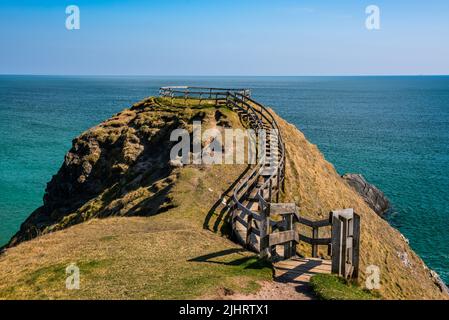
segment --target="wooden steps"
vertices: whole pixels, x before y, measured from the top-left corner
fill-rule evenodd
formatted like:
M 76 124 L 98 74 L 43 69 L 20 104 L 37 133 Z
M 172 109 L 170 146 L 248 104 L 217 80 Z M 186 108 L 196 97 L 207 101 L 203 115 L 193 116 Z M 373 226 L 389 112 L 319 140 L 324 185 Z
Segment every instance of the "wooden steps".
M 306 258 L 294 257 L 287 260 L 280 261 L 274 264 L 275 274 L 275 279 L 279 281 L 286 282 L 302 283 L 303 284 L 309 282 L 311 277 L 316 274 L 331 274 L 331 261 L 317 258 Z

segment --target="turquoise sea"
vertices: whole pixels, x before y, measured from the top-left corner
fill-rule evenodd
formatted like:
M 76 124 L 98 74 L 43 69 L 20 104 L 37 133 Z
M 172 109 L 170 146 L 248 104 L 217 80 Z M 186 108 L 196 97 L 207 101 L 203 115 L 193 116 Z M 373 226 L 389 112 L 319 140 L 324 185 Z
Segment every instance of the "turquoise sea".
M 328 160 L 333 163 L 340 173 L 351 172 L 361 173 L 385 192 L 395 207 L 388 219 L 410 240 L 411 245 L 432 269 L 437 271 L 449 283 L 449 77 L 74 77 L 40 76 L 0 76 L 0 244 L 4 244 L 29 214 L 41 204 L 46 184 L 59 168 L 73 138 L 85 130 L 144 97 L 157 94 L 159 86 L 184 84 L 210 86 L 251 88 L 256 99 L 272 107 L 282 116 L 302 130 L 313 143 L 317 144 Z

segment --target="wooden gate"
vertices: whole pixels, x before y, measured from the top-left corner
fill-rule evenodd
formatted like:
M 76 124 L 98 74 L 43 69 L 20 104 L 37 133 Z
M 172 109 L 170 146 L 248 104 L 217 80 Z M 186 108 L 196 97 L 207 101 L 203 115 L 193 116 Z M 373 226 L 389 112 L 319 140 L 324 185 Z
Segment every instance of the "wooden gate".
M 359 269 L 359 253 L 360 231 L 360 216 L 354 213 L 353 209 L 345 209 L 331 212 L 332 228 L 331 244 L 332 268 L 332 272 L 346 278 L 357 278 Z

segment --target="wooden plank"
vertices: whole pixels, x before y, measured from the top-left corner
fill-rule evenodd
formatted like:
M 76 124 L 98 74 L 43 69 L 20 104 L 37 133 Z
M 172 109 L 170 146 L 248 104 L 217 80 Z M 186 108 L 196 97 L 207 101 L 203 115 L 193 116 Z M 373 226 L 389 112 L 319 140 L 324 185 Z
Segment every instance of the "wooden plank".
M 310 220 L 303 217 L 299 217 L 299 223 L 300 223 L 307 226 L 312 227 L 313 227 L 313 221 Z
M 357 279 L 358 278 L 359 270 L 359 257 L 360 235 L 360 217 L 359 215 L 354 213 L 353 232 L 353 256 L 352 260 L 353 268 L 353 278 Z
M 253 212 L 252 213 L 252 218 L 253 216 L 254 220 L 261 221 L 262 219 L 261 215 L 257 214 L 259 213 Z
M 320 262 L 322 264 L 327 265 L 331 265 L 331 260 L 324 259 L 318 258 L 313 258 L 309 257 L 305 258 L 299 257 L 293 257 L 287 261 L 292 261 L 304 263 L 312 261 Z
M 278 166 L 278 171 L 276 185 L 279 186 L 280 184 L 280 174 L 281 172 L 279 167 Z M 279 193 L 280 195 L 279 189 L 276 196 L 276 202 L 279 202 Z
M 297 233 L 293 230 L 289 230 L 287 231 L 277 232 L 269 235 L 269 246 L 283 244 L 289 241 L 297 241 Z
M 242 211 L 243 214 L 247 215 L 251 215 L 252 213 L 252 211 L 244 206 L 243 206 L 239 203 L 237 207 L 238 207 L 238 210 Z
M 312 257 L 317 257 L 318 253 L 318 247 L 316 243 L 312 243 Z M 318 229 L 317 227 L 313 227 L 312 234 L 312 238 L 314 242 L 318 239 Z
M 338 218 L 342 217 L 346 219 L 352 219 L 354 212 L 355 211 L 351 208 L 347 208 L 349 209 L 333 210 L 332 212 L 332 216 Z
M 283 276 L 288 275 L 293 279 L 301 275 L 305 274 L 312 275 L 310 276 L 317 274 L 330 274 L 330 269 L 325 270 L 311 269 L 306 269 L 308 268 L 302 269 L 297 268 L 291 269 L 287 269 L 279 268 L 280 267 L 276 268 L 275 275 L 278 276 Z
M 294 241 L 289 241 L 289 242 L 284 244 L 284 258 L 289 259 L 292 255 L 292 242 Z M 293 228 L 293 226 L 293 214 L 286 216 L 283 217 L 286 223 L 286 229 L 294 231 L 296 235 L 296 231 L 291 229 Z
M 299 234 L 298 236 L 299 240 L 305 242 L 309 244 L 322 245 L 328 245 L 333 240 L 330 238 L 319 238 L 315 239 Z
M 252 233 L 256 234 L 255 235 L 260 237 L 260 233 L 259 229 L 258 229 L 254 227 L 252 229 Z
M 330 261 L 316 258 L 302 258 L 294 257 L 294 258 L 287 260 L 282 261 L 274 264 L 275 274 L 275 278 L 281 278 L 285 281 L 292 282 L 309 282 L 311 277 L 316 274 L 327 274 L 331 273 Z
M 337 216 L 332 216 L 332 223 L 331 248 L 332 256 L 331 254 L 332 260 L 332 266 L 331 270 L 333 274 L 340 274 L 340 262 L 341 254 L 340 256 L 341 246 L 341 222 Z
M 261 258 L 264 258 L 268 256 L 268 251 L 269 247 L 268 245 L 269 241 L 267 241 L 268 238 L 269 218 L 268 214 L 270 205 L 268 203 L 268 206 L 262 208 L 261 214 L 260 229 L 260 254 Z
M 248 225 L 246 221 L 238 215 L 236 215 L 234 219 L 237 224 L 237 222 L 239 223 L 245 227 L 246 229 L 248 226 Z
M 348 221 L 350 220 L 345 217 L 347 216 L 339 216 L 339 218 L 342 222 L 341 245 L 341 250 L 340 254 L 341 256 L 340 260 L 341 268 L 340 266 L 341 274 L 341 275 L 345 277 L 346 278 L 348 277 L 348 273 L 346 261 L 347 240 L 348 234 Z
M 247 219 L 248 219 L 247 223 L 246 236 L 246 240 L 245 242 L 247 247 L 249 247 L 251 243 L 252 223 L 252 215 L 249 215 Z
M 318 265 L 310 267 L 306 263 L 302 264 L 298 264 L 294 262 L 290 264 L 283 261 L 276 264 L 276 268 L 284 270 L 292 270 L 303 271 L 312 270 L 316 272 L 329 272 L 329 274 L 331 270 L 331 266 L 322 264 L 323 265 Z M 290 260 L 285 260 L 288 261 Z
M 330 226 L 331 224 L 332 223 L 328 219 L 316 221 L 313 221 L 303 217 L 299 217 L 299 221 L 300 223 L 313 228 L 317 228 L 321 227 Z
M 297 243 L 299 243 L 299 241 L 294 241 L 294 242 L 291 243 L 292 248 L 291 246 L 292 257 L 295 257 L 297 252 Z M 293 228 L 292 229 L 297 232 L 297 229 L 298 231 L 298 224 L 295 219 L 294 220 L 292 215 L 293 224 Z M 299 240 L 299 237 L 298 232 L 297 235 L 298 240 Z
M 295 212 L 296 210 L 296 204 L 294 203 L 272 203 L 270 213 L 273 214 L 283 215 L 286 214 L 291 214 Z
M 325 219 L 323 220 L 315 221 L 313 222 L 313 226 L 318 228 L 322 227 L 331 226 L 331 223 L 329 219 Z

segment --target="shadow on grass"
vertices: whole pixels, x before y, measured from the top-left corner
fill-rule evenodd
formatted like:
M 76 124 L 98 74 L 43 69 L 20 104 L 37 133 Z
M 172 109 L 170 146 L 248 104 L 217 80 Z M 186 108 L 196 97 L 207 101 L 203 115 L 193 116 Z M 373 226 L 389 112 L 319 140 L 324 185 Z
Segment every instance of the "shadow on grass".
M 243 252 L 247 252 L 242 248 L 236 248 L 234 249 L 230 249 L 224 250 L 217 252 L 208 254 L 191 259 L 187 260 L 190 262 L 200 262 L 239 267 L 243 269 L 247 269 L 260 270 L 266 268 L 272 269 L 272 266 L 270 262 L 264 259 L 259 259 L 256 255 L 246 256 L 229 261 L 213 260 L 219 258 L 225 257 L 225 256 Z
M 251 167 L 247 166 L 243 172 L 239 176 L 229 187 L 226 191 L 222 193 L 219 199 L 212 207 L 208 212 L 206 216 L 205 220 L 203 224 L 203 228 L 216 232 L 218 231 L 218 228 L 221 222 L 223 222 L 221 229 L 221 233 L 230 236 L 231 234 L 231 229 L 229 223 L 229 214 L 231 208 L 227 205 L 223 205 L 222 201 L 226 196 L 230 199 L 232 199 L 232 192 L 237 184 L 247 173 Z M 212 217 L 220 205 L 223 206 L 218 214 L 216 219 L 212 227 L 211 222 Z

